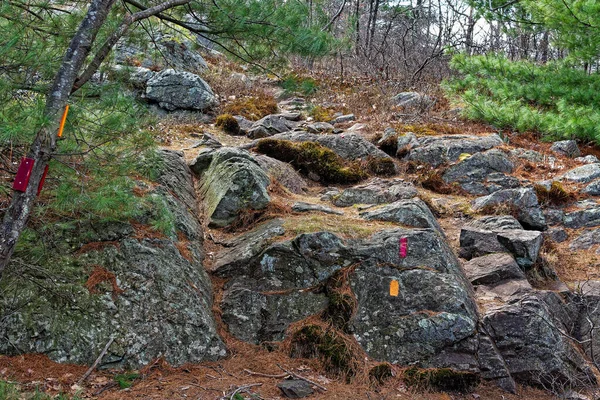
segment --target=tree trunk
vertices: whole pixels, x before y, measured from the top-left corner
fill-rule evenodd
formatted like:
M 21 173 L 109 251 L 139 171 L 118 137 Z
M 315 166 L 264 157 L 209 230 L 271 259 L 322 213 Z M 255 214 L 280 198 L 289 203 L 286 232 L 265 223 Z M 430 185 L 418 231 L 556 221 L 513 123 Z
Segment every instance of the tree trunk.
M 74 83 L 81 68 L 90 51 L 95 38 L 100 28 L 104 23 L 115 0 L 92 0 L 86 15 L 81 23 L 66 52 L 59 70 L 51 88 L 46 96 L 46 106 L 44 112 L 44 120 L 49 121 L 39 131 L 26 157 L 35 160 L 26 192 L 14 192 L 11 202 L 4 216 L 0 230 L 0 274 L 4 271 L 14 251 L 18 239 L 25 226 L 31 212 L 36 197 L 39 184 L 46 166 L 56 148 L 57 136 L 57 130 L 63 110 L 66 105 Z

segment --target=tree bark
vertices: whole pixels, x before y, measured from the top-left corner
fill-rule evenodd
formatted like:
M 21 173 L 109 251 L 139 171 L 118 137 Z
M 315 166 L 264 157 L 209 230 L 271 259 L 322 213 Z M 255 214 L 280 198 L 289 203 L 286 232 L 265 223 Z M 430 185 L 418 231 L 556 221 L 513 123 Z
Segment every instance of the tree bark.
M 86 14 L 71 41 L 56 75 L 52 86 L 46 96 L 46 105 L 44 111 L 44 120 L 48 122 L 39 130 L 29 150 L 27 157 L 35 160 L 26 192 L 15 192 L 0 226 L 0 276 L 8 264 L 16 246 L 17 241 L 27 222 L 32 210 L 37 195 L 38 187 L 46 167 L 56 149 L 57 141 L 57 129 L 64 109 L 71 93 L 75 91 L 88 81 L 104 60 L 118 40 L 128 30 L 132 23 L 155 15 L 170 8 L 189 3 L 192 0 L 169 0 L 126 17 L 122 23 L 108 38 L 98 51 L 82 75 L 78 77 L 91 50 L 98 32 L 106 21 L 108 15 L 116 0 L 92 0 Z
M 35 160 L 26 192 L 14 192 L 11 202 L 4 216 L 0 230 L 0 274 L 4 271 L 14 251 L 18 239 L 31 213 L 43 173 L 56 147 L 57 139 L 57 130 L 62 113 L 78 73 L 91 49 L 92 45 L 99 30 L 104 23 L 115 0 L 92 0 L 87 12 L 76 33 L 72 39 L 66 52 L 59 70 L 55 77 L 53 84 L 46 97 L 46 105 L 44 111 L 44 118 L 47 122 L 38 132 L 29 150 L 27 157 Z

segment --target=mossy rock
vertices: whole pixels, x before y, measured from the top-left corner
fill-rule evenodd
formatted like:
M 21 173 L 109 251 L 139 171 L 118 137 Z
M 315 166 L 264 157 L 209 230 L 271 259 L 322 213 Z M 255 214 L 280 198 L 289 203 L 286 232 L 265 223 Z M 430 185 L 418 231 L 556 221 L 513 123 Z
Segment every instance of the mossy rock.
M 222 114 L 217 117 L 215 122 L 215 126 L 219 127 L 226 133 L 233 135 L 240 135 L 240 127 L 237 119 L 230 114 Z
M 368 175 L 362 168 L 360 162 L 351 162 L 347 163 L 333 151 L 326 147 L 314 142 L 302 142 L 296 143 L 284 140 L 272 139 L 264 139 L 259 141 L 256 148 L 261 153 L 284 162 L 289 162 L 303 173 L 316 175 L 324 183 L 356 183 L 366 178 Z

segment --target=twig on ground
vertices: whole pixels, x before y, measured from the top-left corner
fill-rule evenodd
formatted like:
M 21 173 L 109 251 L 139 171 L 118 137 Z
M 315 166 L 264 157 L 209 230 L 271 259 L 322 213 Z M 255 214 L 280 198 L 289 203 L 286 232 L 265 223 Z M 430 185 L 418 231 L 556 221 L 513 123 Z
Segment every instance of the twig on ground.
M 101 361 L 103 357 L 104 357 L 110 346 L 113 342 L 115 337 L 111 337 L 110 339 L 98 357 L 92 365 L 78 381 L 77 384 L 80 385 L 87 379 L 96 368 Z
M 289 376 L 289 374 L 287 373 L 275 375 L 266 374 L 252 371 L 247 369 L 244 369 L 245 372 L 251 375 L 259 376 L 263 377 L 272 378 L 285 378 Z
M 298 379 L 303 380 L 309 383 L 322 390 L 323 391 L 327 391 L 327 388 L 309 379 L 295 373 L 284 368 L 279 364 L 276 364 L 279 368 L 288 374 Z

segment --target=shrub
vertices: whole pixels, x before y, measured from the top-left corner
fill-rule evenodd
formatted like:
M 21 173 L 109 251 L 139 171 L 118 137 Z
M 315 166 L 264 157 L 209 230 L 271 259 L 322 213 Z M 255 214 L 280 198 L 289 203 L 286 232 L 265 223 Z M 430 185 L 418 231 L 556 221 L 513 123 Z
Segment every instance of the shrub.
M 318 325 L 306 325 L 294 333 L 292 338 L 291 357 L 307 358 L 319 358 L 323 363 L 325 369 L 331 373 L 345 375 L 348 379 L 354 376 L 358 368 L 358 365 L 353 351 L 344 338 L 334 330 L 330 329 L 326 329 Z
M 262 139 L 258 143 L 256 148 L 259 152 L 282 161 L 290 163 L 304 174 L 314 173 L 325 183 L 355 183 L 367 177 L 367 174 L 363 171 L 359 162 L 355 162 L 346 164 L 343 159 L 331 150 L 315 142 L 304 142 L 296 143 L 284 140 L 268 139 Z
M 215 125 L 220 128 L 225 132 L 232 135 L 240 135 L 240 127 L 238 122 L 236 118 L 235 118 L 230 114 L 223 114 L 216 117 Z
M 468 118 L 489 123 L 499 129 L 508 128 L 522 132 L 529 131 L 539 132 L 550 139 L 575 137 L 584 140 L 592 140 L 600 144 L 600 75 L 596 74 L 589 75 L 583 70 L 575 69 L 561 61 L 540 65 L 526 61 L 510 61 L 504 57 L 475 56 L 456 55 L 450 65 L 463 76 L 446 82 L 445 87 L 451 94 L 458 95 L 465 104 L 464 115 Z
M 566 190 L 560 182 L 553 181 L 549 190 L 541 185 L 535 185 L 534 189 L 538 198 L 538 201 L 543 205 L 561 205 L 567 203 L 576 199 L 575 194 Z
M 318 91 L 319 87 L 318 83 L 315 79 L 311 78 L 304 78 L 294 74 L 289 75 L 280 82 L 280 86 L 285 90 L 285 95 L 291 95 L 295 93 L 299 93 L 305 96 L 309 96 L 314 94 Z
M 367 169 L 372 173 L 379 176 L 392 176 L 396 174 L 396 168 L 395 164 L 393 160 L 388 158 L 380 158 L 370 157 L 367 161 Z
M 313 118 L 315 122 L 330 122 L 333 118 L 333 113 L 328 109 L 324 107 L 320 106 L 313 106 L 309 113 L 309 116 Z

